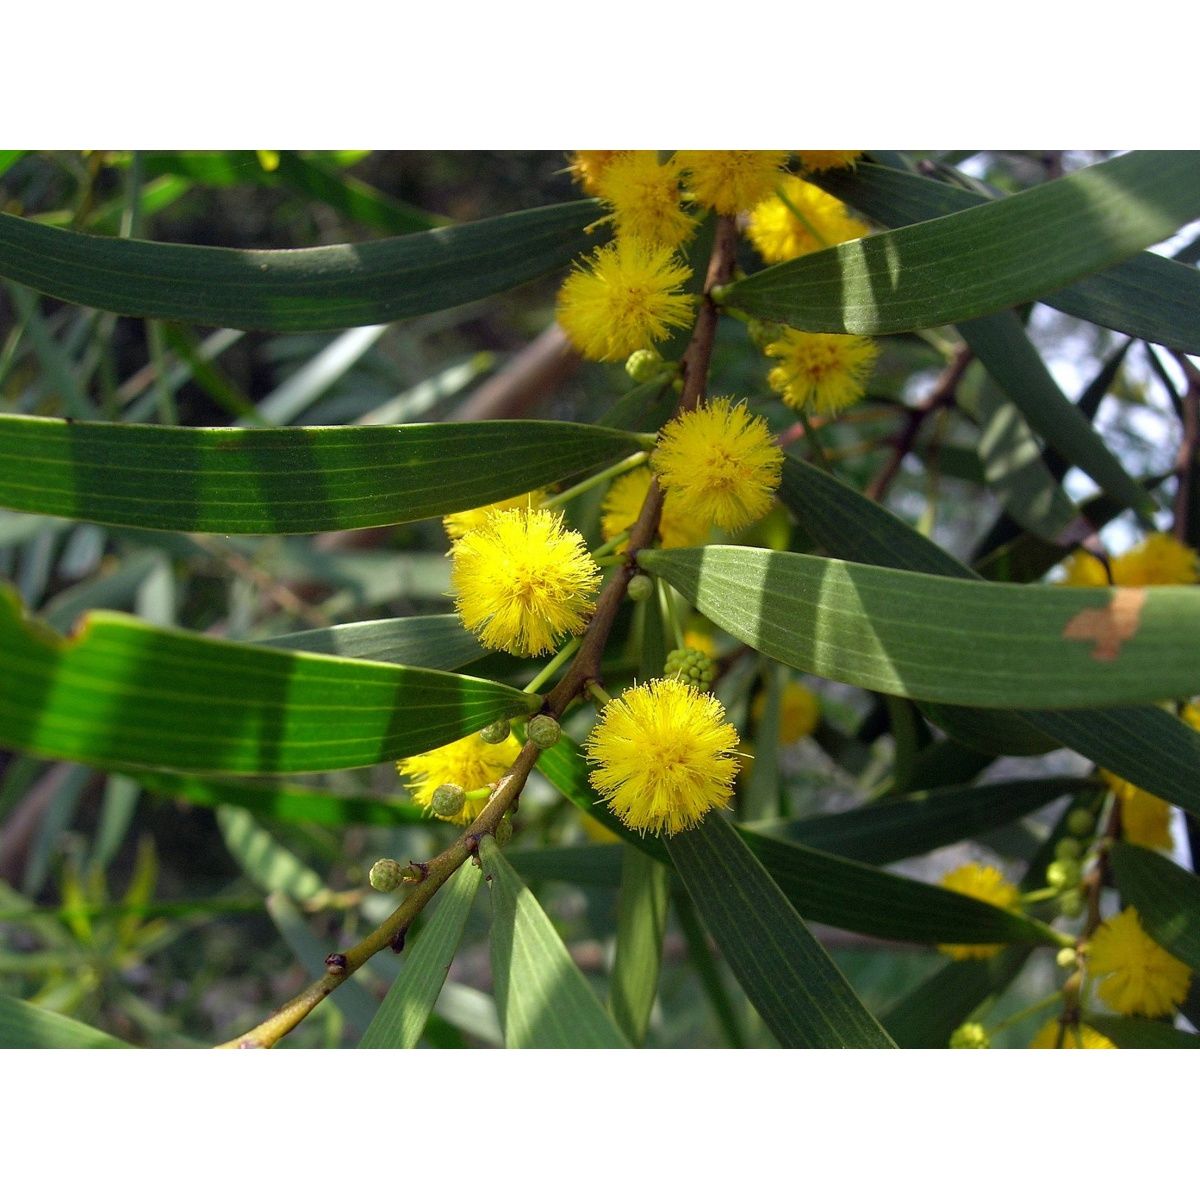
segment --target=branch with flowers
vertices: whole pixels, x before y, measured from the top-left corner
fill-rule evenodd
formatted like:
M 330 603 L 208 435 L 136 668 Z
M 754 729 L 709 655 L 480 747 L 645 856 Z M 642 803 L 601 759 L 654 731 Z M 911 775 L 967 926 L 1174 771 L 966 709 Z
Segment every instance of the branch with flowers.
M 0 700 L 0 742 L 32 756 L 62 756 L 174 785 L 198 803 L 416 828 L 409 861 L 380 857 L 339 892 L 305 869 L 300 899 L 309 915 L 338 913 L 345 940 L 297 995 L 225 1047 L 272 1048 L 357 975 L 335 1004 L 361 996 L 387 950 L 405 957 L 382 1010 L 405 1013 L 395 1041 L 373 1020 L 366 1044 L 414 1045 L 433 1009 L 481 879 L 492 885 L 492 982 L 501 1036 L 508 1045 L 641 1045 L 652 1023 L 667 915 L 674 909 L 706 997 L 731 1041 L 798 1047 L 985 1046 L 1021 1041 L 1052 1048 L 1188 1044 L 1200 901 L 1165 856 L 1178 847 L 1180 812 L 1200 812 L 1200 597 L 1191 487 L 1196 446 L 1194 342 L 1179 314 L 1195 278 L 1139 254 L 1200 210 L 1189 163 L 1156 152 L 1097 160 L 1084 187 L 1056 158 L 1043 183 L 991 200 L 899 155 L 836 151 L 577 151 L 568 169 L 589 199 L 376 244 L 361 278 L 341 254 L 296 262 L 297 296 L 277 290 L 273 262 L 223 261 L 194 319 L 248 317 L 290 331 L 309 319 L 377 321 L 470 300 L 573 261 L 557 293 L 556 324 L 479 404 L 528 407 L 565 358 L 606 383 L 619 363 L 634 385 L 599 422 L 491 421 L 351 428 L 196 430 L 0 417 L 0 502 L 28 511 L 193 534 L 347 531 L 438 517 L 447 540 L 452 613 L 332 626 L 316 591 L 292 591 L 239 546 L 238 578 L 304 600 L 283 607 L 322 629 L 241 645 L 100 615 L 61 637 L 0 590 L 0 654 L 16 691 Z M 1035 299 L 1172 350 L 1183 391 L 1155 356 L 1182 439 L 1168 473 L 1134 470 L 1089 420 L 1128 362 L 1119 346 L 1075 405 L 1061 393 L 1012 309 Z M 619 888 L 610 1002 L 603 1006 L 522 878 Z M 949 960 L 902 994 L 883 994 L 811 932 L 810 921 Z M 321 772 L 394 760 L 410 803 L 238 780 L 239 773 Z M 946 551 L 946 516 L 963 518 L 960 485 L 997 504 L 974 553 Z M 16 278 L 54 279 L 54 263 L 83 255 L 64 296 L 97 302 L 85 250 L 70 235 Z M 1060 982 L 1015 1000 L 1023 964 L 1052 954 Z M 287 873 L 261 867 L 265 828 L 247 852 L 221 818 L 227 846 L 274 888 Z M 121 302 L 155 319 L 178 297 L 158 286 Z M 44 234 L 7 226 L 0 254 L 38 254 Z M 207 269 L 177 246 L 145 278 Z M 1089 765 L 1060 775 L 1039 757 L 1065 746 Z M 141 465 L 148 445 L 177 467 L 169 485 Z M 948 859 L 919 876 L 890 865 L 937 851 Z M 1040 229 L 1087 229 L 1045 252 Z M 1106 528 L 1124 513 L 1141 527 L 1123 542 Z M 568 806 L 543 804 L 534 770 Z M 1070 465 L 1100 490 L 1063 486 Z

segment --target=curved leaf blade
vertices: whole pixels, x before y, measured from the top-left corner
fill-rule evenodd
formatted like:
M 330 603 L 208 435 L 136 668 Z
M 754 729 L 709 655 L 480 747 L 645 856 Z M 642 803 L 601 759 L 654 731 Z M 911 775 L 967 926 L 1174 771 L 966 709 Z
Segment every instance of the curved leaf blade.
M 1088 321 L 1187 352 L 1200 353 L 1200 330 L 1194 314 L 1200 310 L 1200 272 L 1154 253 L 1144 252 L 1059 290 L 1039 297 L 1041 302 Z M 888 167 L 861 164 L 854 172 L 828 173 L 822 177 L 821 186 L 879 224 L 891 226 L 909 225 L 989 203 L 987 198 L 961 188 Z
M 596 240 L 583 229 L 601 213 L 595 201 L 580 201 L 520 212 L 453 227 L 360 243 L 294 250 L 254 251 L 100 237 L 50 228 L 22 218 L 0 213 L 0 275 L 66 301 L 124 315 L 184 321 L 196 324 L 278 332 L 328 330 L 377 324 L 457 306 L 510 288 L 564 265 Z
M 491 948 L 495 995 L 507 1046 L 511 1048 L 626 1048 L 625 1041 L 567 951 L 550 920 L 501 853 L 490 835 L 480 843 L 480 855 L 491 891 L 494 911 Z
M 364 621 L 284 634 L 258 640 L 254 645 L 442 670 L 454 670 L 484 656 L 487 652 L 464 626 L 455 613 Z
M 1200 214 L 1200 152 L 1143 151 L 1127 154 L 1005 198 L 836 246 L 764 270 L 732 285 L 722 299 L 754 316 L 780 321 L 799 329 L 874 335 L 909 331 L 963 321 L 1033 300 L 1117 263 L 1163 239 Z
M 482 872 L 468 860 L 440 890 L 438 903 L 432 918 L 423 928 L 406 957 L 399 977 L 391 987 L 359 1043 L 359 1049 L 413 1048 L 419 1041 L 446 979 L 482 879 Z
M 1196 971 L 1200 971 L 1200 878 L 1153 851 L 1127 843 L 1119 842 L 1112 847 L 1110 859 L 1123 902 L 1136 908 L 1142 926 L 1157 943 Z
M 750 547 L 710 546 L 696 550 L 643 551 L 638 564 L 673 585 L 709 618 L 748 645 L 798 669 L 886 694 L 985 707 L 1064 708 L 1085 704 L 1114 705 L 1193 693 L 1200 690 L 1200 596 L 1195 588 L 1076 589 L 966 581 Z
M 0 507 L 147 529 L 239 534 L 303 533 L 382 526 L 421 519 L 491 503 L 604 464 L 639 447 L 635 436 L 621 431 L 563 422 L 500 421 L 380 426 L 257 428 L 196 428 L 118 424 L 0 415 Z
M 440 746 L 498 719 L 532 712 L 538 701 L 499 683 L 441 672 L 263 648 L 154 627 L 120 613 L 88 613 L 71 637 L 65 639 L 21 613 L 19 598 L 9 588 L 0 589 L 0 744 L 38 755 L 115 767 L 133 765 L 172 770 L 234 774 L 286 774 L 366 765 Z
M 726 821 L 714 813 L 702 825 L 666 840 L 668 852 L 703 920 L 755 1008 L 784 1048 L 890 1048 L 892 1043 L 766 871 Z
M 130 1049 L 129 1044 L 99 1030 L 63 1015 L 39 1008 L 28 1002 L 0 994 L 0 1048 L 9 1049 Z
M 1200 1049 L 1200 1036 L 1180 1030 L 1165 1022 L 1147 1019 L 1088 1014 L 1085 1019 L 1087 1023 L 1115 1043 L 1118 1048 L 1137 1049 L 1166 1049 L 1175 1050 Z

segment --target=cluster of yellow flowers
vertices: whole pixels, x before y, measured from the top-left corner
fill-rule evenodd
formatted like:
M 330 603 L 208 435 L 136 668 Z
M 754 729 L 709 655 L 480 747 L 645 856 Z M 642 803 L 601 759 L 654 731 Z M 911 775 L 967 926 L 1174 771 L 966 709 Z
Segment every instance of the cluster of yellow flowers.
M 1155 532 L 1129 551 L 1111 558 L 1111 580 L 1103 562 L 1100 558 L 1083 549 L 1077 550 L 1065 560 L 1063 584 L 1070 586 L 1114 586 L 1135 587 L 1195 584 L 1200 576 L 1200 557 L 1197 552 L 1166 532 Z
M 805 178 L 787 172 L 788 151 L 678 151 L 663 159 L 656 151 L 576 151 L 571 162 L 572 173 L 584 189 L 602 200 L 617 238 L 596 251 L 569 275 L 559 294 L 558 319 L 574 346 L 588 359 L 614 362 L 665 339 L 671 330 L 687 324 L 696 298 L 682 290 L 692 274 L 676 253 L 696 231 L 698 216 L 684 207 L 687 202 L 726 216 L 746 215 L 746 234 L 766 263 L 778 263 L 868 234 L 867 226 L 849 214 L 841 202 Z M 856 336 L 783 330 L 765 352 L 780 363 L 768 373 L 768 383 L 791 406 L 831 414 L 861 398 L 879 350 L 871 340 Z M 860 151 L 796 151 L 802 169 L 809 172 L 853 165 Z

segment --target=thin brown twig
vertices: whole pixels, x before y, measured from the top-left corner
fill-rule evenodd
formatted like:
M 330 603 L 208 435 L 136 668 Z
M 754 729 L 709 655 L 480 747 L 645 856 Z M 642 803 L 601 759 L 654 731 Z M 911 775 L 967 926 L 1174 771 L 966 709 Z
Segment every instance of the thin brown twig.
M 906 411 L 904 423 L 893 440 L 892 454 L 867 489 L 866 496 L 881 503 L 899 471 L 904 459 L 912 449 L 925 420 L 939 409 L 950 406 L 954 401 L 959 383 L 973 357 L 972 351 L 965 345 L 959 347 L 937 380 L 928 396 L 917 406 Z
M 320 1003 L 375 954 L 390 946 L 399 951 L 410 925 L 437 891 L 477 850 L 482 837 L 493 835 L 502 817 L 514 808 L 540 752 L 532 742 L 526 742 L 509 772 L 497 784 L 482 813 L 444 851 L 421 866 L 421 880 L 407 889 L 403 902 L 382 924 L 348 950 L 333 953 L 327 958 L 325 972 L 263 1022 L 218 1048 L 268 1049 L 299 1024 Z M 609 576 L 570 668 L 546 698 L 542 711 L 558 718 L 599 674 L 603 652 L 635 567 L 637 553 L 651 544 L 656 534 L 664 497 L 653 479 L 623 552 L 628 561 Z M 727 281 L 733 272 L 736 232 L 730 218 L 719 219 L 701 307 L 683 362 L 684 386 L 679 405 L 680 411 L 699 403 L 706 386 L 718 314 L 708 294 L 712 287 Z

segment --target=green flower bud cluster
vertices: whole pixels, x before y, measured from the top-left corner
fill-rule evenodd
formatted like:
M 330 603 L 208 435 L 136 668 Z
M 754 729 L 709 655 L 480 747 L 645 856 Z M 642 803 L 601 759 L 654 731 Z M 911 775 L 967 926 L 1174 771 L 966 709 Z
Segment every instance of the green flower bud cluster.
M 984 1027 L 980 1023 L 969 1022 L 961 1025 L 952 1033 L 949 1042 L 949 1049 L 983 1049 L 990 1048 L 990 1040 Z
M 713 660 L 702 651 L 693 649 L 675 649 L 668 654 L 665 662 L 664 675 L 669 678 L 677 677 L 703 691 L 710 689 L 716 676 L 716 669 Z

